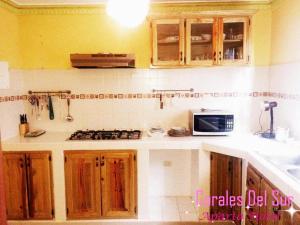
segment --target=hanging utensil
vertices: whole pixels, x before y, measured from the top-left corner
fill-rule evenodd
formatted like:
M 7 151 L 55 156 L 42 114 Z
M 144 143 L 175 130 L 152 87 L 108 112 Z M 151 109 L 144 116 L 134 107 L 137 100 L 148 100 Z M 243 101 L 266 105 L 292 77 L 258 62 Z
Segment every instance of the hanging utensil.
M 66 121 L 71 122 L 75 119 L 70 115 L 70 100 L 68 97 L 67 102 L 68 110 L 68 114 L 65 119 Z
M 36 108 L 37 98 L 35 95 L 30 95 L 32 96 L 29 96 L 28 100 L 30 103 L 32 107 L 31 115 L 33 116 L 34 112 L 34 109 L 36 112 Z
M 48 102 L 49 108 L 49 118 L 50 120 L 54 120 L 55 116 L 54 118 L 54 112 L 52 100 L 51 96 L 49 94 L 48 99 L 49 104 Z
M 37 99 L 36 104 L 37 108 L 37 112 L 36 117 L 37 120 L 41 120 L 40 107 L 40 102 L 38 98 Z

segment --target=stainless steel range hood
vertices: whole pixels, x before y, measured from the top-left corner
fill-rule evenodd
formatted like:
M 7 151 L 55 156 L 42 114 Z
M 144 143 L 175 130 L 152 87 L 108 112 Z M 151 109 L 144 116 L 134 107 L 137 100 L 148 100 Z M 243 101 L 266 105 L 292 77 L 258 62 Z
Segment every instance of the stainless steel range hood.
M 111 54 L 99 53 L 97 54 L 71 54 L 70 57 L 72 65 L 72 67 L 84 69 L 85 68 L 135 68 L 135 56 L 132 54 Z

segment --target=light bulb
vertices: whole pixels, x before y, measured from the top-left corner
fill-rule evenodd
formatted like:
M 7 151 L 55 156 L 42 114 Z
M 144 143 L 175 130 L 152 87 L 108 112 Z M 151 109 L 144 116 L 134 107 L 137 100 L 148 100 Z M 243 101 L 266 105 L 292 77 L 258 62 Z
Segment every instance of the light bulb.
M 150 4 L 149 0 L 109 0 L 107 4 L 106 10 L 108 15 L 110 16 L 123 26 L 131 28 L 137 26 L 143 22 L 147 15 L 149 10 L 149 4 Z

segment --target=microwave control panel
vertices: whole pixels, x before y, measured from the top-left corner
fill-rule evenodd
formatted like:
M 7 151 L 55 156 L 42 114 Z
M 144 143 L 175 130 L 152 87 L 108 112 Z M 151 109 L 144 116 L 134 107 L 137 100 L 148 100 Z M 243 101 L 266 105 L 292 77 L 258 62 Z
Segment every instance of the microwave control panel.
M 232 131 L 234 127 L 234 116 L 233 115 L 229 115 L 227 116 L 226 117 L 226 126 L 225 130 L 228 131 Z

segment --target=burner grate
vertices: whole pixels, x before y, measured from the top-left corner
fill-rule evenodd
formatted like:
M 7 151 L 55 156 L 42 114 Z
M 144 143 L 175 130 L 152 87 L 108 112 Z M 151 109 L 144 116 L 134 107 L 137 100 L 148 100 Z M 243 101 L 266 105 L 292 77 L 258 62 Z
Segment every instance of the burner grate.
M 141 131 L 139 130 L 110 130 L 112 131 L 104 130 L 85 130 L 87 131 L 78 130 L 69 137 L 68 140 L 120 140 L 129 139 L 131 140 L 136 139 L 140 139 L 141 137 Z

